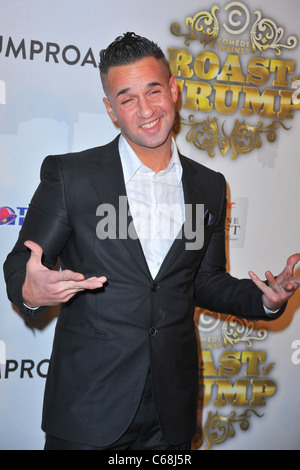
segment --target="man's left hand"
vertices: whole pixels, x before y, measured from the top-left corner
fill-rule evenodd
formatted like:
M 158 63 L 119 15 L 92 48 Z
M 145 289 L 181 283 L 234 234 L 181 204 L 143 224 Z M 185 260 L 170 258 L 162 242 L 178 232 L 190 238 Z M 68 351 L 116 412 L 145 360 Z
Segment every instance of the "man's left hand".
M 264 306 L 271 311 L 275 311 L 281 308 L 289 299 L 300 285 L 300 277 L 294 277 L 294 270 L 296 265 L 300 260 L 300 252 L 292 255 L 288 258 L 286 266 L 282 272 L 275 278 L 269 270 L 265 273 L 268 285 L 261 280 L 253 271 L 249 271 L 249 275 L 252 280 L 263 293 L 262 297 Z

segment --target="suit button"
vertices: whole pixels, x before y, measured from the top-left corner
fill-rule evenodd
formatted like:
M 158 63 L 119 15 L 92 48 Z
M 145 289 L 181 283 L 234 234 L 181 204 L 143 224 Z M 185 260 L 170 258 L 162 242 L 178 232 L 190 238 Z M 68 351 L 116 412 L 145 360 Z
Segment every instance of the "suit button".
M 160 285 L 156 283 L 153 283 L 151 287 L 152 292 L 153 292 L 157 291 L 160 287 Z
M 149 332 L 151 336 L 155 336 L 157 332 L 157 330 L 153 327 L 151 328 L 150 328 Z

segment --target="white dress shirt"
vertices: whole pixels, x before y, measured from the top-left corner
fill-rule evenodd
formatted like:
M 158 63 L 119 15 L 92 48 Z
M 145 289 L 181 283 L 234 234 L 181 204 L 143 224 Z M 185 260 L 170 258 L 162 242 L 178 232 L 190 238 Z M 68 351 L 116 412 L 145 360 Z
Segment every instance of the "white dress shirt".
M 166 169 L 156 172 L 144 165 L 123 136 L 121 135 L 119 142 L 119 149 L 123 170 L 129 207 L 137 234 L 141 243 L 148 266 L 153 278 L 156 276 L 164 259 L 172 244 L 182 227 L 184 220 L 184 198 L 182 184 L 182 168 L 175 142 L 172 139 L 172 156 Z

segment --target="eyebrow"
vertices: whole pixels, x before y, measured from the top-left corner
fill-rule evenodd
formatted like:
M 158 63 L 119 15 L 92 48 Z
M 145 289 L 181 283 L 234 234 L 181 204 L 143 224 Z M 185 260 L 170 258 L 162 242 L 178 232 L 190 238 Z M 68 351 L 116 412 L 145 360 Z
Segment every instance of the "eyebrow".
M 128 91 L 129 93 L 130 87 L 123 89 L 118 92 L 116 96 L 117 97 L 118 97 L 123 94 L 126 94 Z
M 116 97 L 120 97 L 118 96 L 128 93 L 131 89 L 132 88 L 128 87 L 121 90 L 117 93 Z M 151 82 L 147 84 L 146 88 L 152 88 L 156 86 L 164 86 L 159 82 Z

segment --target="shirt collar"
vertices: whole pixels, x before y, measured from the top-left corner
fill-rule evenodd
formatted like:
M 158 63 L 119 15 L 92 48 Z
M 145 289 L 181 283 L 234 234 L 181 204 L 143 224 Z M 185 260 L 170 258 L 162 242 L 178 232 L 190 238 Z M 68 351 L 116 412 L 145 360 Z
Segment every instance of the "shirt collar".
M 126 139 L 120 134 L 119 145 L 119 150 L 123 171 L 125 183 L 126 185 L 140 169 L 145 172 L 154 173 L 151 169 L 145 166 L 141 161 L 128 143 Z M 171 170 L 176 171 L 176 178 L 178 183 L 182 182 L 181 181 L 182 175 L 182 168 L 176 144 L 174 139 L 172 137 L 172 142 L 171 146 L 172 154 L 170 161 L 166 169 L 160 171 L 157 175 L 161 176 L 167 173 Z

